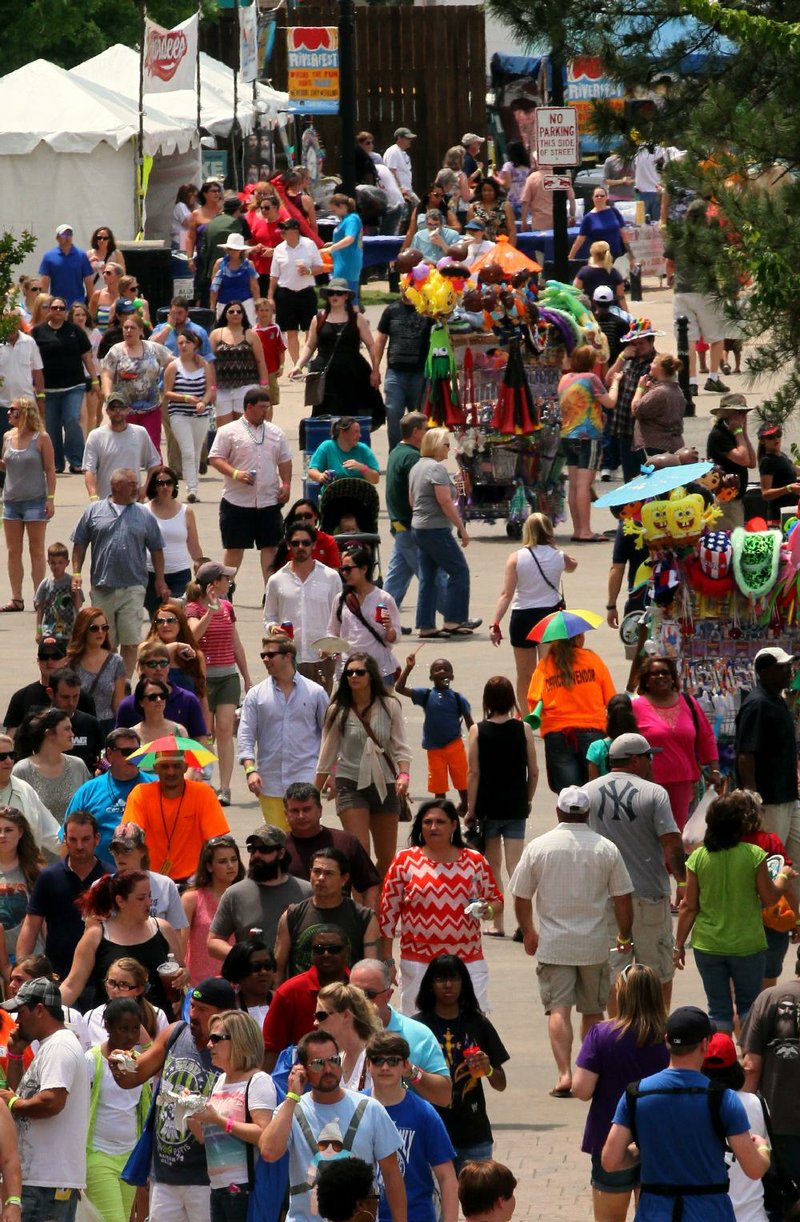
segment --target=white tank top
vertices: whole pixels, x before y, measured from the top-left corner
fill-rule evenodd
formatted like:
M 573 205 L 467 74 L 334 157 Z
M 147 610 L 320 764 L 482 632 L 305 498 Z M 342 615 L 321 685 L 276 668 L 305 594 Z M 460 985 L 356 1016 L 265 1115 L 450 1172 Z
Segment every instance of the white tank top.
M 517 553 L 517 584 L 510 610 L 557 606 L 560 596 L 560 582 L 565 566 L 563 552 L 545 544 L 533 548 L 533 556 L 528 548 L 520 548 Z
M 188 551 L 187 540 L 186 507 L 181 505 L 178 512 L 174 517 L 167 520 L 153 514 L 159 525 L 164 543 L 164 573 L 173 573 L 191 569 L 192 565 L 191 557 Z M 148 571 L 154 572 L 152 562 L 148 552 L 148 559 L 147 563 Z M 148 503 L 146 507 L 152 512 Z

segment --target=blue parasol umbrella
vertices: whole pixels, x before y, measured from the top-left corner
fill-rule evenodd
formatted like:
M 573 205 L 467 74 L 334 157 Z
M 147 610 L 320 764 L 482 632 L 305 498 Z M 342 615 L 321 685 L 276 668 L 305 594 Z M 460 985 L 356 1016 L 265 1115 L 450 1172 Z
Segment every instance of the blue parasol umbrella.
M 636 501 L 640 501 L 666 494 L 677 488 L 693 482 L 710 471 L 714 465 L 708 461 L 663 468 L 659 470 L 644 465 L 640 474 L 622 486 L 605 494 L 594 501 L 594 507 L 600 508 L 621 506 Z

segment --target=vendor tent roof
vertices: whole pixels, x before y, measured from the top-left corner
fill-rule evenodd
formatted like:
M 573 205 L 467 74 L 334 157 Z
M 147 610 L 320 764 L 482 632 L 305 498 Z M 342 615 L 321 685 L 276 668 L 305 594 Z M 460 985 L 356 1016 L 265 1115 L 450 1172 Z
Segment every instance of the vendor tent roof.
M 138 100 L 139 78 L 139 57 L 136 51 L 122 44 L 114 44 L 103 52 L 81 63 L 71 70 L 71 76 L 117 90 L 130 100 Z M 201 88 L 201 119 L 203 127 L 214 135 L 227 136 L 233 121 L 233 70 L 202 52 L 200 58 Z M 164 92 L 144 94 L 146 111 L 152 106 L 163 110 L 175 120 L 195 127 L 197 106 L 195 90 L 175 90 Z M 288 95 L 263 84 L 257 84 L 257 111 L 269 120 L 277 121 L 281 112 L 288 108 Z M 238 80 L 237 116 L 243 131 L 247 133 L 253 128 L 255 119 L 252 98 L 252 84 Z

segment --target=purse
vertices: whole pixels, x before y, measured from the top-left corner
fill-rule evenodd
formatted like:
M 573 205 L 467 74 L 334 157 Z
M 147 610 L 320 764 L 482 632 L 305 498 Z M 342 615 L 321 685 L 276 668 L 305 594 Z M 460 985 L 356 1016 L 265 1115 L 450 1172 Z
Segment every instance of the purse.
M 321 370 L 309 372 L 305 380 L 304 399 L 304 407 L 316 407 L 321 405 L 325 399 L 327 375 L 329 369 L 333 361 L 345 328 L 343 326 L 338 334 L 328 362 Z
M 556 606 L 556 610 L 565 610 L 567 605 L 563 592 L 563 588 L 559 590 L 553 584 L 546 576 L 537 557 L 536 557 L 532 548 L 528 547 L 527 549 L 535 563 L 543 580 L 559 597 Z
M 377 738 L 366 719 L 352 709 L 361 722 L 366 734 L 381 751 L 388 766 L 393 779 L 396 783 L 398 770 L 392 758 Z M 413 817 L 412 804 L 406 793 L 399 798 L 400 807 L 399 822 L 411 822 Z

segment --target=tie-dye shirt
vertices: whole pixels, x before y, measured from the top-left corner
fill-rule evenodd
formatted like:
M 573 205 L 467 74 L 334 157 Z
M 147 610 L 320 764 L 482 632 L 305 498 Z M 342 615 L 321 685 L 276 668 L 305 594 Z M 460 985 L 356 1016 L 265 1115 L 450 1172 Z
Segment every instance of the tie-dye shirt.
M 560 380 L 558 391 L 561 414 L 561 437 L 569 440 L 589 439 L 593 440 L 601 437 L 603 430 L 602 408 L 598 397 L 607 393 L 603 383 L 593 372 L 567 373 Z

